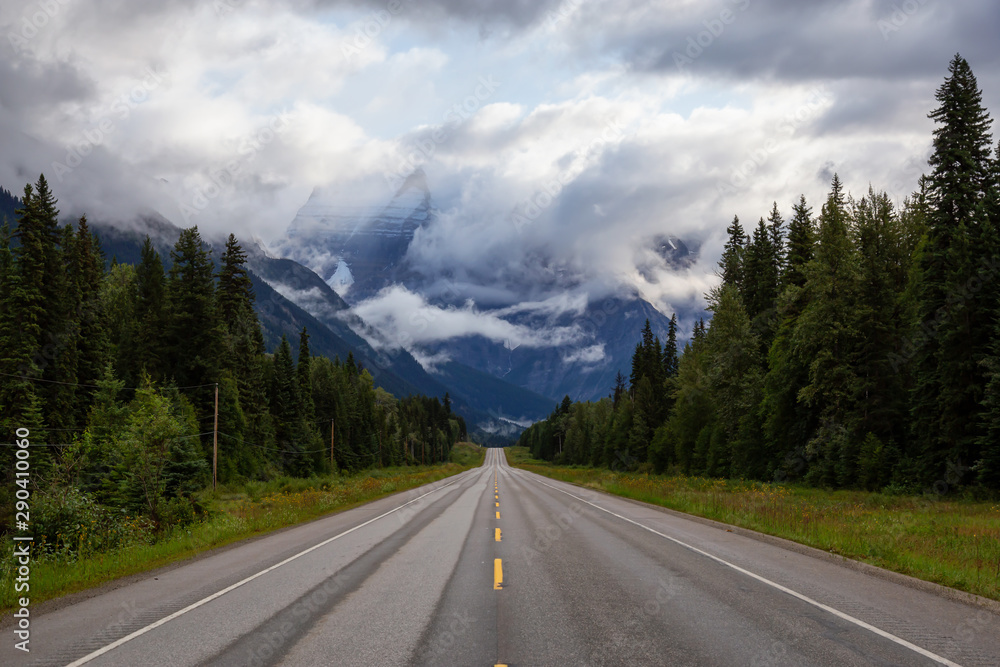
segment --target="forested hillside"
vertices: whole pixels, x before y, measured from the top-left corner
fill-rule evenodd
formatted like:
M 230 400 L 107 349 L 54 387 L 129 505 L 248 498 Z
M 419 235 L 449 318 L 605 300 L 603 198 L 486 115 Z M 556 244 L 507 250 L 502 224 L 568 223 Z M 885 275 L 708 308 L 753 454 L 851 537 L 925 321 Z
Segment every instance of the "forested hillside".
M 795 479 L 812 485 L 908 491 L 1000 490 L 1000 151 L 992 151 L 989 116 L 969 64 L 957 55 L 937 96 L 932 158 L 917 191 L 897 208 L 887 193 L 869 186 L 861 197 L 850 196 L 834 175 L 827 198 L 815 212 L 802 196 L 786 222 L 777 205 L 747 233 L 737 217 L 728 228 L 729 239 L 718 269 L 722 282 L 706 296 L 712 321 L 698 323 L 678 359 L 674 334 L 663 345 L 646 326 L 634 355 L 631 379 L 620 378 L 610 398 L 594 403 L 570 403 L 568 397 L 549 419 L 524 432 L 521 441 L 536 457 L 574 463 L 782 481 Z
M 254 308 L 254 292 L 238 240 L 232 234 L 216 263 L 195 228 L 184 230 L 170 254 L 169 271 L 147 237 L 138 264 L 108 263 L 84 217 L 76 226 L 59 226 L 57 204 L 43 175 L 35 184 L 24 187 L 16 227 L 0 227 L 0 426 L 10 439 L 18 429 L 30 430 L 32 478 L 37 506 L 45 506 L 46 498 L 143 515 L 156 524 L 181 521 L 192 516 L 190 493 L 212 484 L 216 399 L 218 403 L 218 480 L 223 482 L 289 475 L 303 477 L 331 471 L 447 460 L 452 445 L 465 436 L 465 422 L 451 411 L 450 401 L 421 397 L 397 398 L 374 386 L 371 375 L 351 357 L 331 359 L 310 355 L 308 330 L 296 331 L 297 359 L 286 337 L 273 355 L 265 354 L 263 333 Z M 14 506 L 14 448 L 7 442 L 0 450 L 6 481 L 0 499 L 0 530 L 9 529 Z

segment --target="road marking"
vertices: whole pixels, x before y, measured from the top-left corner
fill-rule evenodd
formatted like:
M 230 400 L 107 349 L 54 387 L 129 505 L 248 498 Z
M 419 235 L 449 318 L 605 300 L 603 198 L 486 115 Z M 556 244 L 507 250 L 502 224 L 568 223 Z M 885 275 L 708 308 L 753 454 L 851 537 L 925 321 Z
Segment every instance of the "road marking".
M 500 590 L 502 587 L 503 578 L 502 569 L 502 560 L 498 558 L 494 562 L 494 590 Z
M 500 543 L 501 539 L 501 529 L 499 528 L 495 528 L 495 541 Z
M 497 507 L 499 507 L 499 502 L 496 502 L 495 505 Z
M 953 662 L 861 620 L 815 600 L 775 582 L 749 571 L 712 554 L 614 512 L 540 480 L 534 479 L 541 484 L 609 514 L 646 530 L 752 578 L 851 623 L 948 667 L 962 667 L 957 663 Z
M 500 519 L 500 513 L 498 510 L 496 513 L 496 519 Z
M 453 485 L 460 480 L 456 478 L 447 484 L 427 492 L 393 509 L 289 557 L 282 561 L 227 587 L 157 621 L 111 643 L 66 665 L 66 667 L 78 667 L 138 637 L 222 596 L 250 582 L 338 539 L 364 527 L 401 509 L 431 494 Z

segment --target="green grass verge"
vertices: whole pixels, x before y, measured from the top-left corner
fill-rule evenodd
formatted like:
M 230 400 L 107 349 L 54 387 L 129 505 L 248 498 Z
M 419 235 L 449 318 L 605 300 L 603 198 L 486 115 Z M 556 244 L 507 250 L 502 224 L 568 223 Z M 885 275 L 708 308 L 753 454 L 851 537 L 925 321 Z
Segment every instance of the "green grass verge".
M 13 541 L 5 539 L 3 561 L 0 565 L 0 612 L 5 616 L 11 612 L 18 597 L 29 597 L 31 605 L 96 586 L 115 579 L 147 571 L 189 558 L 205 551 L 333 513 L 344 511 L 390 494 L 407 490 L 451 476 L 483 464 L 485 449 L 461 442 L 452 449 L 451 462 L 432 466 L 388 468 L 369 471 L 353 476 L 332 476 L 303 479 L 284 478 L 267 482 L 251 482 L 235 487 L 220 487 L 216 492 L 206 492 L 206 499 L 211 510 L 207 519 L 160 536 L 152 543 L 142 542 L 111 551 L 81 557 L 69 554 L 47 555 L 30 564 L 30 592 L 15 593 L 16 561 L 12 556 Z
M 556 479 L 776 536 L 907 575 L 1000 601 L 1000 504 L 840 490 L 832 491 L 798 486 L 678 476 L 665 476 L 615 472 L 605 469 L 558 466 L 531 459 L 526 448 L 506 448 L 509 464 Z

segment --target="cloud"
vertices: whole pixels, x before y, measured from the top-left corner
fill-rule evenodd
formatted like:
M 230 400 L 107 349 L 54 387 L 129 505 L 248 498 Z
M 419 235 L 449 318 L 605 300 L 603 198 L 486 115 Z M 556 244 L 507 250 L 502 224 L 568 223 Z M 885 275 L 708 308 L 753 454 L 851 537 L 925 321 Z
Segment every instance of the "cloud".
M 563 356 L 563 362 L 567 364 L 577 363 L 592 364 L 596 364 L 604 360 L 606 356 L 603 343 L 576 350 L 568 354 Z
M 507 320 L 566 318 L 576 305 L 557 301 L 563 292 L 592 299 L 626 289 L 637 291 L 665 312 L 697 304 L 712 283 L 727 224 L 737 213 L 748 228 L 776 202 L 785 215 L 802 192 L 817 212 L 835 170 L 854 192 L 886 187 L 899 200 L 916 185 L 929 149 L 933 124 L 927 117 L 952 55 L 960 50 L 978 74 L 988 108 L 1000 109 L 1000 47 L 995 37 L 1000 5 L 984 0 L 963 2 L 872 0 L 724 0 L 716 5 L 686 1 L 402 0 L 396 12 L 387 0 L 223 0 L 219 2 L 13 1 L 0 5 L 0 144 L 0 184 L 16 192 L 46 171 L 64 214 L 125 223 L 152 209 L 180 225 L 198 224 L 210 232 L 279 238 L 315 186 L 356 182 L 423 165 L 437 210 L 435 223 L 417 231 L 409 258 L 427 279 L 426 297 L 446 300 L 433 307 L 404 293 L 387 293 L 365 305 L 369 316 L 403 334 L 412 315 L 431 317 L 421 341 L 468 335 L 546 345 Z M 690 241 L 702 249 L 695 264 L 679 269 L 658 261 L 645 245 L 662 234 Z
M 378 296 L 355 305 L 354 312 L 394 344 L 410 350 L 424 344 L 469 336 L 481 336 L 491 341 L 506 344 L 512 347 L 522 346 L 535 348 L 561 346 L 578 342 L 583 335 L 576 327 L 556 327 L 543 330 L 531 328 L 507 321 L 494 312 L 480 311 L 471 300 L 460 307 L 440 307 L 428 303 L 424 297 L 401 286 L 394 286 L 383 290 Z

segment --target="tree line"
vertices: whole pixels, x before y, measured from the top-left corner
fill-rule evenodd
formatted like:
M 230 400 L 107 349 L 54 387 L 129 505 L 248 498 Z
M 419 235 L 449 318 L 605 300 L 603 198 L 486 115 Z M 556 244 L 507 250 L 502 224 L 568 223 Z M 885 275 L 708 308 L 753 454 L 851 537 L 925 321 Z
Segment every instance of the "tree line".
M 465 420 L 452 412 L 449 398 L 414 396 L 399 399 L 374 385 L 372 376 L 349 355 L 345 360 L 310 355 L 308 331 L 299 332 L 297 359 L 285 336 L 273 354 L 266 353 L 244 250 L 231 234 L 217 261 L 195 227 L 183 230 L 169 255 L 169 269 L 147 236 L 137 265 L 107 261 L 84 216 L 75 226 L 60 226 L 56 201 L 43 174 L 34 185 L 26 185 L 13 229 L 5 221 L 0 230 L 0 427 L 7 441 L 0 450 L 4 481 L 0 496 L 0 529 L 9 529 L 13 483 L 15 430 L 30 430 L 32 479 L 38 489 L 71 489 L 78 501 L 142 513 L 155 522 L 172 521 L 190 515 L 190 494 L 211 483 L 216 394 L 218 398 L 218 478 L 220 482 L 355 471 L 377 466 L 432 463 L 448 460 L 452 444 L 466 437 Z
M 620 373 L 611 397 L 595 403 L 571 403 L 567 397 L 548 419 L 529 428 L 520 439 L 538 457 L 571 463 L 716 476 L 799 482 L 820 486 L 945 493 L 954 490 L 996 492 L 1000 487 L 1000 149 L 993 150 L 989 115 L 968 62 L 956 55 L 936 96 L 939 106 L 929 115 L 936 123 L 928 173 L 920 178 L 918 189 L 897 208 L 887 193 L 870 187 L 860 199 L 847 194 L 836 174 L 817 216 L 801 196 L 786 224 L 776 203 L 748 234 L 737 217 L 727 229 L 728 238 L 719 266 L 720 284 L 706 295 L 711 321 L 699 320 L 678 358 L 675 317 L 664 345 L 651 332 L 648 321 L 634 355 L 628 383 Z

